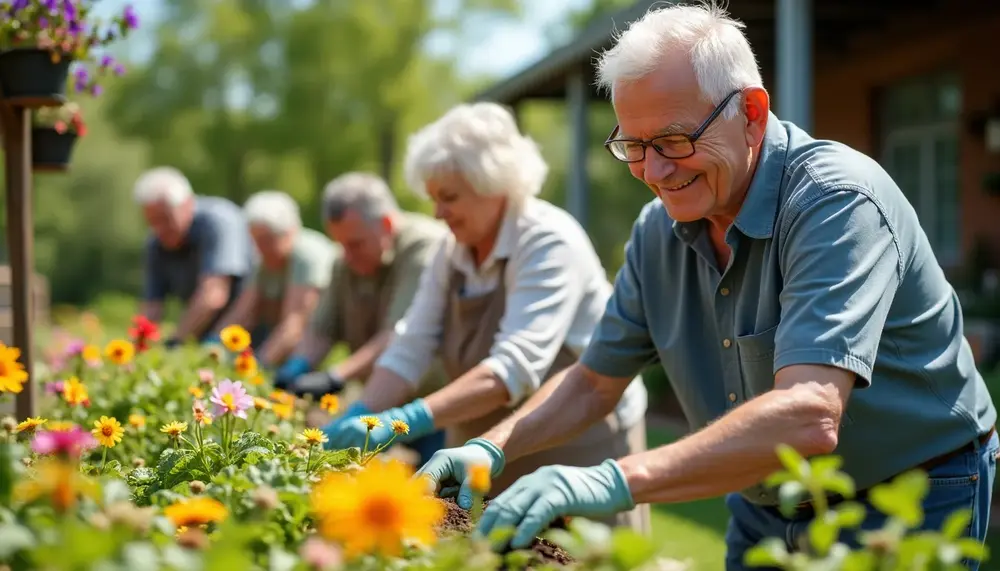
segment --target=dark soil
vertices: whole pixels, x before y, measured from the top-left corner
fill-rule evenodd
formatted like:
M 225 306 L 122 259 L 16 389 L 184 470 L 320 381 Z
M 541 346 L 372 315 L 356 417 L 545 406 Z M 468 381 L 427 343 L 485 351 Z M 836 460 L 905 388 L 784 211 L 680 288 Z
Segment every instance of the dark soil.
M 537 537 L 530 548 L 533 558 L 532 563 L 540 565 L 549 565 L 564 566 L 573 562 L 572 557 L 560 547 L 547 540 Z M 457 505 L 452 497 L 442 500 L 445 504 L 447 511 L 441 530 L 444 533 L 454 532 L 467 535 L 473 531 L 473 527 L 470 513 Z M 549 528 L 566 528 L 566 521 L 561 519 L 552 524 Z M 484 508 L 489 504 L 489 500 L 484 500 Z M 527 569 L 531 569 L 530 563 Z

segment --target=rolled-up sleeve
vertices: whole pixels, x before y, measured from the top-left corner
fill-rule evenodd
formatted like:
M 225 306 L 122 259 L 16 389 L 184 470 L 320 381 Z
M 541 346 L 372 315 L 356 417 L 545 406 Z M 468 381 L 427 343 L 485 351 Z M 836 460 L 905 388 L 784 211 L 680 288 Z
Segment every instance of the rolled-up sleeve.
M 449 260 L 447 243 L 443 242 L 431 262 L 426 266 L 419 278 L 419 285 L 403 317 L 395 323 L 393 339 L 378 360 L 376 365 L 394 372 L 415 386 L 419 384 L 432 362 L 438 348 L 443 328 L 448 283 Z
M 505 311 L 489 355 L 481 364 L 489 367 L 508 388 L 511 406 L 516 404 L 539 388 L 566 339 L 582 298 L 587 277 L 581 267 L 582 256 L 577 255 L 565 238 L 554 233 L 539 231 L 523 236 L 516 252 L 509 261 L 506 273 L 511 276 L 506 293 Z
M 775 337 L 774 371 L 795 364 L 813 364 L 835 366 L 857 374 L 859 388 L 869 386 L 882 331 L 902 273 L 898 243 L 892 229 L 877 204 L 858 190 L 846 189 L 826 193 L 811 201 L 789 219 L 779 256 L 784 282 L 780 298 L 781 316 Z
M 631 379 L 643 369 L 657 360 L 656 349 L 650 334 L 642 296 L 641 263 L 643 252 L 643 235 L 650 210 L 648 205 L 633 227 L 631 236 L 625 247 L 625 260 L 616 277 L 613 292 L 588 346 L 581 357 L 580 362 L 598 374 L 610 377 Z

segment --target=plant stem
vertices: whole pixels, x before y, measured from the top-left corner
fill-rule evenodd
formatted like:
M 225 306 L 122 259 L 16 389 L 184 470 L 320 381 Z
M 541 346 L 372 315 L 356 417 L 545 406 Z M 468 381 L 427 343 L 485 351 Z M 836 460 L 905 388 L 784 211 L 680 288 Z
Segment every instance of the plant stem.
M 103 448 L 102 457 L 102 461 L 101 465 L 100 472 L 103 473 L 105 468 L 107 455 L 108 447 L 106 446 L 104 447 Z

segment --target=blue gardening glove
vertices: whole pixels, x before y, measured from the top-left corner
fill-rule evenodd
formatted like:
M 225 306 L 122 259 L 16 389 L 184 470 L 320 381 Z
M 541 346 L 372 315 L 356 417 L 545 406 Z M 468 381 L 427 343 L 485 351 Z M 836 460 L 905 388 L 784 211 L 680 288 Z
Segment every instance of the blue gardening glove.
M 202 338 L 201 345 L 204 347 L 215 345 L 222 345 L 221 336 L 217 333 L 211 333 Z
M 431 433 L 435 430 L 432 416 L 423 399 L 417 399 L 405 405 L 375 414 L 367 414 L 380 420 L 381 426 L 372 430 L 368 443 L 369 451 L 389 441 L 393 435 L 391 424 L 392 420 L 402 420 L 409 426 L 408 434 L 396 436 L 395 442 L 406 442 Z M 326 446 L 330 449 L 342 449 L 352 447 L 363 447 L 368 430 L 364 423 L 360 422 L 360 417 L 368 413 L 351 414 L 350 408 L 342 417 L 332 422 L 323 429 L 328 438 Z
M 467 472 L 468 466 L 481 465 L 489 467 L 492 479 L 499 476 L 505 465 L 505 457 L 501 449 L 491 442 L 482 438 L 475 438 L 468 441 L 464 446 L 436 451 L 426 464 L 418 470 L 416 476 L 427 476 L 434 490 L 441 497 L 449 497 L 457 494 L 457 504 L 464 509 L 472 509 L 472 492 Z
M 614 459 L 608 459 L 599 465 L 585 468 L 556 465 L 545 466 L 535 472 L 520 478 L 509 488 L 494 499 L 485 510 L 476 529 L 487 538 L 494 529 L 514 528 L 515 532 L 510 545 L 512 549 L 527 549 L 536 537 L 555 519 L 562 516 L 601 517 L 631 510 L 635 506 L 623 472 Z
M 302 356 L 292 356 L 279 368 L 274 378 L 274 387 L 284 390 L 288 388 L 297 377 L 309 372 L 312 368 L 308 359 Z

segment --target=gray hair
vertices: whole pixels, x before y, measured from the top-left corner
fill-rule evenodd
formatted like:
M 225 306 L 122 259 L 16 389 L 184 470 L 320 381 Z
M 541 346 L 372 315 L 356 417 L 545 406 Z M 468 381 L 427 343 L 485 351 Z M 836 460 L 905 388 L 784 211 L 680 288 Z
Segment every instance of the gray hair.
M 287 193 L 274 190 L 265 190 L 257 193 L 248 198 L 244 205 L 243 210 L 249 224 L 264 225 L 274 234 L 283 234 L 301 228 L 301 220 L 299 206 Z
M 671 5 L 651 10 L 644 16 L 631 24 L 624 33 L 617 37 L 615 45 L 600 56 L 597 66 L 599 87 L 608 91 L 614 100 L 614 83 L 625 83 L 643 78 L 654 72 L 664 58 L 679 54 L 689 57 L 703 96 L 707 101 L 717 105 L 732 91 L 749 87 L 762 87 L 763 83 L 756 58 L 743 32 L 745 25 L 729 16 L 726 10 L 711 0 L 703 0 L 699 5 Z M 722 114 L 722 119 L 732 119 L 736 114 L 740 101 L 732 100 Z
M 493 102 L 480 102 L 455 106 L 440 118 L 411 136 L 404 161 L 405 177 L 409 186 L 418 196 L 427 197 L 426 181 L 441 174 L 452 173 L 462 176 L 479 195 L 506 195 L 516 203 L 522 202 L 526 197 L 539 195 L 548 173 L 548 167 L 535 141 L 521 133 L 512 113 L 505 107 Z
M 159 202 L 164 202 L 172 207 L 178 207 L 192 197 L 194 193 L 188 179 L 176 168 L 163 166 L 148 170 L 141 174 L 134 184 L 133 193 L 135 201 L 140 205 L 144 206 Z
M 349 211 L 356 211 L 366 222 L 374 222 L 399 211 L 399 206 L 390 188 L 381 177 L 367 172 L 350 172 L 339 176 L 327 184 L 322 194 L 322 214 L 325 221 L 339 221 Z

